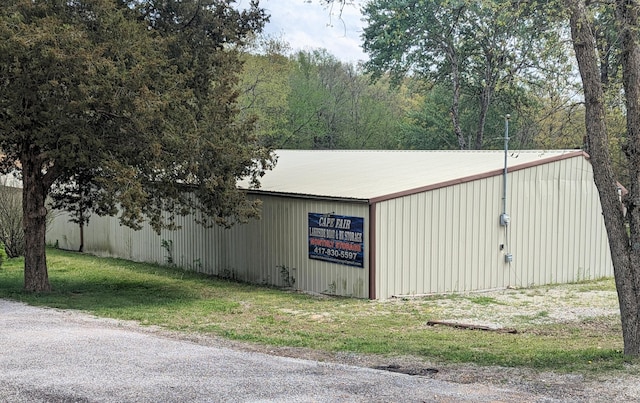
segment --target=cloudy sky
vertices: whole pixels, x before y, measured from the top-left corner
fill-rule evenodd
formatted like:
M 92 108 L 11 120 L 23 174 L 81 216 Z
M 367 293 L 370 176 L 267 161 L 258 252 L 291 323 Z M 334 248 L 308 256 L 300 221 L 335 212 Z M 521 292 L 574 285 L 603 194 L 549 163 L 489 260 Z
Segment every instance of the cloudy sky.
M 280 36 L 289 43 L 294 50 L 308 50 L 318 48 L 324 48 L 339 59 L 348 62 L 354 62 L 367 59 L 360 46 L 363 21 L 358 6 L 345 6 L 340 17 L 339 6 L 335 5 L 333 10 L 319 4 L 319 0 L 260 0 L 260 6 L 266 9 L 271 15 L 271 20 L 264 31 L 268 34 Z M 249 0 L 241 0 L 237 2 L 241 4 Z

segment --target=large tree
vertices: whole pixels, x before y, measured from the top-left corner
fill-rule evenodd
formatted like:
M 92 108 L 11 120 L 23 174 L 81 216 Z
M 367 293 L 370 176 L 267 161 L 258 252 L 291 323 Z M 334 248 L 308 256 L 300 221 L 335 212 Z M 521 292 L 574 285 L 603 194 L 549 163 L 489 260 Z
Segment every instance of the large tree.
M 264 144 L 278 148 L 282 147 L 282 139 L 289 137 L 283 127 L 287 124 L 288 110 L 288 100 L 291 90 L 288 79 L 294 66 L 287 55 L 290 45 L 280 38 L 266 37 L 256 37 L 247 47 L 243 56 L 245 60 L 241 83 L 241 93 L 239 100 L 243 116 L 249 116 L 254 115 L 258 117 L 256 130 Z
M 365 51 L 371 56 L 366 65 L 367 69 L 377 75 L 389 73 L 396 77 L 413 74 L 441 84 L 448 83 L 451 92 L 450 113 L 454 133 L 460 149 L 484 147 L 485 127 L 492 103 L 498 93 L 507 91 L 515 85 L 528 86 L 534 81 L 543 79 L 542 73 L 550 69 L 561 68 L 566 65 L 562 59 L 564 53 L 553 25 L 556 23 L 553 2 L 543 4 L 537 2 L 494 0 L 473 1 L 467 0 L 373 0 L 364 4 L 363 13 L 368 24 L 363 33 Z M 462 128 L 460 114 L 462 94 L 475 99 L 476 128 L 470 145 Z
M 593 167 L 595 182 L 598 188 L 613 261 L 615 279 L 621 315 L 625 355 L 640 356 L 640 47 L 638 34 L 640 5 L 635 1 L 619 0 L 607 6 L 616 6 L 616 25 L 607 27 L 617 31 L 626 107 L 626 130 L 627 140 L 625 150 L 629 172 L 629 193 L 625 199 L 626 215 L 618 198 L 611 154 L 609 148 L 603 84 L 608 84 L 602 77 L 602 56 L 598 52 L 595 33 L 600 32 L 594 24 L 599 14 L 604 11 L 600 8 L 590 8 L 588 3 L 583 0 L 564 0 L 569 12 L 573 44 L 583 84 L 586 117 L 585 118 L 588 149 Z
M 235 186 L 237 178 L 250 176 L 255 182 L 272 163 L 270 151 L 260 146 L 253 135 L 253 119 L 239 120 L 236 103 L 238 75 L 241 65 L 238 50 L 248 35 L 261 29 L 267 18 L 255 1 L 244 12 L 233 9 L 231 0 L 174 0 L 152 1 L 98 0 L 6 0 L 0 10 L 0 160 L 3 172 L 19 168 L 23 181 L 23 213 L 26 247 L 24 288 L 28 291 L 46 291 L 50 289 L 45 255 L 46 199 L 53 187 L 62 184 L 82 186 L 88 184 L 96 205 L 106 212 L 118 205 L 121 223 L 137 228 L 145 218 L 156 228 L 171 224 L 173 216 L 200 208 L 202 224 L 228 224 L 258 215 L 258 203 L 247 200 Z
M 265 40 L 258 37 L 253 45 L 244 56 L 245 66 L 242 76 L 240 103 L 243 114 L 254 114 L 260 117 L 257 127 L 261 139 L 265 144 L 278 148 L 336 149 L 347 148 L 395 148 L 400 143 L 396 135 L 406 109 L 406 94 L 391 88 L 387 80 L 379 80 L 374 84 L 358 65 L 341 62 L 325 50 L 300 51 L 288 56 L 289 45 L 285 42 L 269 38 Z
M 586 145 L 593 167 L 595 183 L 598 189 L 613 262 L 615 280 L 620 308 L 625 355 L 640 357 L 640 33 L 640 2 L 633 0 L 617 0 L 609 2 L 591 2 L 587 0 L 564 0 L 569 20 L 573 45 L 582 83 L 585 109 Z M 624 92 L 624 112 L 626 119 L 626 143 L 623 147 L 629 178 L 629 193 L 620 203 L 617 178 L 615 173 L 607 124 L 607 102 L 606 91 L 610 89 L 619 66 L 622 70 L 622 81 Z M 344 5 L 345 0 L 320 0 L 328 4 L 336 2 Z

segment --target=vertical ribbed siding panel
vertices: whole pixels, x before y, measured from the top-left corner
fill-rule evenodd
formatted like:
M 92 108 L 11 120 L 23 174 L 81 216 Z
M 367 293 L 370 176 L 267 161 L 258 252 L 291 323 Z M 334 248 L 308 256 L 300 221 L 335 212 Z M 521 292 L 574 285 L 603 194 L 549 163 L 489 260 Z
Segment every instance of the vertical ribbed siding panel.
M 593 183 L 591 166 L 584 158 L 574 158 L 511 173 L 509 178 L 512 192 L 510 192 L 512 221 L 510 229 L 513 248 L 514 262 L 511 266 L 513 280 L 510 285 L 527 286 L 544 284 L 569 282 L 612 275 L 611 260 L 597 191 Z
M 509 179 L 513 182 L 509 184 L 512 189 L 508 194 L 517 194 L 519 197 L 508 197 L 507 204 L 507 212 L 511 218 L 511 225 L 505 229 L 510 242 L 510 251 L 522 251 L 525 245 L 521 237 L 515 236 L 512 230 L 515 226 L 517 221 L 519 225 L 526 227 L 530 218 L 528 215 L 521 215 L 519 211 L 526 211 L 528 204 L 526 200 L 528 197 L 528 188 L 529 174 L 526 169 L 525 172 L 521 171 L 509 174 Z M 515 261 L 510 264 L 506 264 L 507 270 L 507 275 L 504 282 L 509 285 L 518 285 L 527 280 L 529 264 L 521 265 L 519 261 Z
M 612 275 L 611 259 L 598 195 L 594 185 L 591 165 L 583 158 L 573 158 L 509 173 L 508 212 L 513 220 L 507 231 L 498 224 L 502 206 L 502 176 L 492 177 L 381 202 L 376 205 L 376 295 L 382 299 L 395 295 L 457 292 L 510 286 L 528 286 Z M 176 263 L 195 270 L 260 283 L 283 285 L 279 266 L 287 267 L 296 278 L 295 288 L 318 292 L 331 292 L 365 298 L 369 295 L 369 238 L 365 237 L 365 269 L 307 259 L 307 213 L 313 212 L 365 217 L 365 235 L 369 230 L 369 209 L 367 203 L 349 203 L 263 196 L 263 219 L 228 229 L 219 228 L 204 229 L 193 222 L 193 217 L 181 218 L 182 230 L 164 231 L 158 236 L 147 224 L 138 232 L 119 225 L 116 218 L 93 217 L 85 233 L 85 250 L 94 253 L 152 262 L 166 263 L 167 253 L 161 246 L 163 239 L 173 241 L 173 253 Z M 66 249 L 78 249 L 79 229 L 62 215 L 56 217 L 47 234 L 48 242 Z M 511 265 L 504 262 L 504 252 L 513 252 L 514 260 Z M 500 244 L 505 244 L 505 250 L 500 250 Z
M 239 262 L 246 257 L 247 281 L 279 285 L 284 285 L 281 270 L 283 266 L 295 278 L 295 288 L 316 292 L 328 292 L 340 295 L 364 298 L 368 297 L 368 255 L 369 241 L 367 235 L 369 226 L 368 207 L 367 203 L 345 203 L 325 201 L 262 196 L 263 206 L 262 219 L 233 229 L 241 233 L 242 241 L 228 247 L 234 261 Z M 365 222 L 365 268 L 360 268 L 308 259 L 308 215 L 310 213 L 331 213 L 348 216 L 363 217 Z
M 376 285 L 376 295 L 383 298 L 387 296 L 387 288 L 391 287 L 395 290 L 397 286 L 395 282 L 394 271 L 389 269 L 394 266 L 394 247 L 391 243 L 395 238 L 395 231 L 391 232 L 386 229 L 391 228 L 396 228 L 395 224 L 389 214 L 395 211 L 395 207 L 396 200 L 391 200 L 380 205 L 376 209 L 376 231 L 375 238 L 377 243 L 376 248 L 376 274 L 377 278 Z
M 480 222 L 480 216 L 485 215 L 486 203 L 484 192 L 481 181 L 475 181 L 469 184 L 473 190 L 471 194 L 472 200 L 468 203 L 467 207 L 470 211 L 467 213 L 471 222 L 470 231 L 472 234 L 476 234 L 476 238 L 481 237 L 482 229 Z M 485 252 L 479 241 L 471 241 L 471 252 L 468 264 L 471 268 L 473 280 L 473 289 L 483 289 L 485 283 L 484 270 L 481 266 L 481 262 L 480 253 Z
M 557 277 L 551 269 L 556 259 L 555 245 L 557 244 L 557 206 L 553 205 L 554 196 L 556 188 L 553 178 L 553 166 L 545 164 L 542 168 L 543 175 L 541 184 L 543 188 L 542 189 L 541 207 L 538 216 L 541 221 L 541 226 L 544 236 L 540 251 L 544 257 L 542 269 L 544 276 L 541 280 L 542 283 L 552 283 L 557 281 Z M 523 232 L 522 236 L 526 236 Z
M 496 176 L 482 181 L 487 181 L 487 192 L 486 196 L 487 204 L 487 208 L 482 222 L 484 230 L 484 235 L 488 240 L 484 247 L 487 252 L 487 258 L 479 263 L 486 265 L 484 267 L 480 266 L 480 270 L 485 271 L 485 276 L 489 276 L 486 285 L 486 289 L 506 286 L 509 281 L 509 272 L 510 266 L 504 263 L 504 250 L 500 250 L 500 244 L 511 244 L 511 234 L 500 225 L 500 214 L 502 213 L 503 195 L 503 181 L 502 176 Z
M 166 263 L 168 255 L 162 244 L 163 239 L 173 243 L 172 253 L 175 264 L 186 269 L 263 284 L 284 285 L 280 267 L 285 267 L 295 279 L 294 288 L 315 292 L 331 292 L 339 295 L 368 298 L 369 270 L 368 254 L 369 206 L 365 203 L 349 203 L 263 196 L 263 218 L 227 229 L 218 227 L 204 228 L 195 222 L 195 216 L 177 217 L 177 224 L 182 228 L 175 231 L 162 230 L 159 236 L 146 223 L 138 232 L 119 225 L 116 217 L 93 217 L 85 231 L 85 251 L 101 255 L 120 257 L 138 261 Z M 364 268 L 360 268 L 308 259 L 308 212 L 364 217 L 364 233 L 365 239 Z M 53 221 L 48 234 L 48 241 L 65 249 L 77 249 L 79 245 L 79 232 L 77 225 L 67 222 L 67 215 L 60 215 Z
M 450 289 L 450 284 L 451 274 L 448 268 L 444 264 L 446 257 L 446 253 L 443 240 L 446 236 L 446 225 L 449 219 L 446 216 L 447 212 L 446 199 L 443 195 L 444 193 L 442 189 L 439 189 L 434 191 L 433 195 L 435 208 L 432 214 L 436 213 L 436 221 L 435 230 L 432 234 L 432 247 L 437 257 L 436 266 L 441 269 L 437 271 L 436 278 L 437 276 L 436 289 L 440 292 L 445 292 Z
M 599 198 L 598 193 L 594 191 L 590 194 L 589 189 L 589 185 L 593 183 L 593 177 L 589 175 L 591 166 L 583 163 L 584 164 L 577 164 L 581 177 L 581 184 L 579 202 L 580 200 L 580 216 L 586 218 L 580 221 L 579 233 L 581 234 L 577 247 L 584 248 L 580 254 L 579 265 L 586 279 L 587 278 L 596 278 L 600 276 L 594 277 L 595 273 L 600 271 L 591 272 L 589 265 L 590 260 L 588 255 L 591 253 L 589 245 L 593 244 L 591 231 L 598 231 L 598 223 L 593 220 L 588 219 L 591 213 L 597 214 L 597 208 L 592 210 L 592 198 Z M 609 257 L 608 247 L 608 241 L 601 254 Z M 601 230 L 605 231 L 603 226 Z
M 496 224 L 496 215 L 500 210 L 500 196 L 494 193 L 501 189 L 494 189 L 493 179 L 489 178 L 485 180 L 478 181 L 479 193 L 480 207 L 473 207 L 474 221 L 478 231 L 475 236 L 479 252 L 475 259 L 475 266 L 472 266 L 478 273 L 481 289 L 490 288 L 498 275 L 493 261 L 495 252 L 497 245 L 492 245 L 493 242 L 491 233 L 495 231 L 492 227 Z
M 417 248 L 412 255 L 415 255 L 415 266 L 411 267 L 418 267 L 416 278 L 416 285 L 415 289 L 428 289 L 429 285 L 429 274 L 426 269 L 427 261 L 429 257 L 429 246 L 427 243 L 428 229 L 430 225 L 429 215 L 427 214 L 426 195 L 424 192 L 417 195 L 417 208 L 415 212 L 415 217 L 413 230 L 417 244 Z
M 60 211 L 55 214 L 53 219 L 47 226 L 46 238 L 47 244 L 67 250 L 77 250 L 79 247 L 79 230 L 77 225 L 73 226 L 68 223 L 69 214 Z
M 567 227 L 564 232 L 566 249 L 565 260 L 567 269 L 566 278 L 562 281 L 575 281 L 581 279 L 582 275 L 582 270 L 580 266 L 579 259 L 580 253 L 576 253 L 580 248 L 580 241 L 583 235 L 580 231 L 580 224 L 584 221 L 580 205 L 580 200 L 582 184 L 581 179 L 581 173 L 577 166 L 578 159 L 574 158 L 566 161 L 563 172 L 565 178 L 564 182 L 568 184 L 566 196 L 566 203 L 563 207 L 563 213 Z
M 511 225 L 506 229 L 499 224 L 499 217 L 502 211 L 503 176 L 496 176 L 378 203 L 376 209 L 377 220 L 376 235 L 380 246 L 376 249 L 378 299 L 401 295 L 458 292 L 516 286 L 523 287 L 550 283 L 567 282 L 612 275 L 611 261 L 597 191 L 594 185 L 590 163 L 580 156 L 509 173 L 507 212 L 511 217 Z M 512 253 L 514 259 L 511 264 L 505 262 L 504 253 Z M 420 254 L 424 250 L 424 259 Z
M 509 273 L 507 285 L 520 286 L 535 282 L 533 272 L 529 269 L 534 262 L 534 256 L 530 254 L 530 243 L 519 233 L 519 228 L 529 228 L 533 239 L 540 228 L 535 216 L 530 213 L 531 209 L 538 201 L 532 191 L 535 187 L 536 178 L 534 170 L 524 170 L 509 174 L 508 178 L 510 191 L 508 195 L 507 212 L 511 218 L 511 223 L 505 231 L 508 235 L 505 251 L 513 254 L 514 259 L 511 264 L 505 264 Z
M 574 253 L 570 249 L 570 241 L 569 237 L 576 237 L 580 235 L 572 233 L 576 228 L 571 224 L 576 220 L 574 205 L 572 202 L 571 193 L 575 190 L 573 185 L 576 181 L 572 178 L 565 177 L 568 170 L 567 162 L 556 164 L 558 167 L 558 192 L 559 196 L 558 207 L 558 219 L 559 225 L 558 232 L 558 250 L 556 266 L 560 275 L 557 282 L 562 283 L 567 282 L 573 273 L 573 267 L 571 266 L 569 257 Z
M 438 226 L 439 218 L 437 211 L 438 207 L 437 200 L 434 196 L 434 192 L 425 193 L 426 201 L 426 205 L 424 222 L 426 223 L 426 227 L 424 229 L 428 254 L 428 258 L 424 270 L 428 273 L 429 283 L 425 285 L 424 292 L 428 294 L 431 293 L 437 293 L 440 288 L 440 270 L 434 270 L 434 268 L 438 266 L 438 246 L 436 242 L 439 230 Z M 415 291 L 419 294 L 420 290 Z M 380 270 L 379 266 L 376 270 Z
M 403 221 L 402 200 L 397 199 L 392 201 L 392 207 L 389 211 L 389 225 L 396 227 L 396 231 L 399 232 L 398 236 L 390 238 L 388 243 L 391 247 L 389 251 L 389 257 L 388 261 L 390 266 L 396 268 L 389 271 L 389 280 L 401 289 L 402 289 L 402 280 L 404 268 L 402 262 L 402 252 L 403 234 L 404 230 L 403 225 Z
M 473 272 L 475 271 L 471 265 L 472 258 L 471 257 L 472 242 L 470 242 L 466 236 L 463 235 L 458 237 L 461 240 L 460 244 L 456 246 L 459 252 L 460 261 L 459 262 L 459 266 L 467 269 L 461 271 L 462 287 L 466 290 L 471 290 L 473 282 Z M 474 195 L 474 187 L 472 183 L 469 183 L 465 188 L 466 195 L 462 194 L 459 195 L 460 227 L 461 234 L 465 234 L 472 233 L 471 229 L 473 225 L 472 218 L 470 212 Z
M 485 205 L 482 198 L 482 194 L 480 185 L 480 181 L 475 181 L 469 184 L 470 198 L 472 199 L 467 201 L 467 219 L 470 223 L 469 228 L 469 232 L 473 234 L 479 234 L 480 230 L 479 221 L 476 217 L 482 213 Z M 478 262 L 480 249 L 478 242 L 472 242 L 469 248 L 469 251 L 467 263 L 470 267 L 471 277 L 471 283 L 470 287 L 472 290 L 481 289 L 481 284 L 484 284 L 484 280 L 482 277 L 482 272 L 479 268 Z M 474 214 L 469 211 L 476 208 L 479 214 Z
M 418 246 L 422 244 L 418 230 L 419 211 L 421 206 L 422 199 L 421 201 L 420 195 L 416 195 L 416 199 L 414 203 L 407 203 L 410 210 L 410 216 L 414 218 L 409 222 L 409 235 L 416 247 L 412 250 L 410 245 L 403 245 L 405 252 L 408 256 L 409 264 L 409 268 L 414 267 L 420 267 L 419 262 L 423 253 Z M 407 287 L 409 290 L 414 289 L 424 282 L 422 280 L 423 272 L 420 270 L 409 270 L 409 275 Z
M 445 241 L 445 247 L 447 259 L 445 264 L 451 274 L 449 289 L 454 290 L 460 290 L 464 288 L 461 282 L 461 272 L 459 264 L 460 249 L 458 247 L 461 242 L 460 233 L 460 226 L 461 224 L 459 206 L 459 198 L 457 190 L 459 190 L 460 186 L 445 187 L 446 192 L 447 216 L 450 220 L 449 224 L 445 226 L 447 235 Z
M 593 181 L 589 182 L 587 165 L 576 161 L 573 173 L 579 178 L 579 185 L 577 199 L 576 201 L 578 217 L 583 217 L 583 219 L 579 219 L 577 225 L 577 234 L 573 248 L 581 251 L 577 257 L 576 263 L 578 271 L 578 275 L 585 278 L 589 278 L 593 273 L 589 273 L 587 269 L 587 259 L 586 255 L 589 253 L 587 240 L 588 236 L 587 233 L 590 229 L 588 225 L 590 220 L 588 219 L 589 211 L 587 208 L 589 197 L 588 190 Z M 600 253 L 606 253 L 604 250 Z M 594 227 L 598 224 L 594 223 Z M 584 250 L 585 246 L 588 249 Z
M 501 277 L 496 269 L 498 260 L 496 252 L 499 248 L 497 233 L 500 201 L 500 180 L 490 178 L 390 200 L 378 203 L 376 209 L 377 220 L 376 235 L 379 244 L 376 250 L 377 294 L 380 299 L 395 296 L 467 291 L 474 289 L 495 287 L 495 281 Z M 384 245 L 396 245 L 390 249 Z
M 405 211 L 407 216 L 411 217 L 405 228 L 404 232 L 406 239 L 410 239 L 411 243 L 406 242 L 402 244 L 402 251 L 403 261 L 406 261 L 406 265 L 403 264 L 403 271 L 405 274 L 403 280 L 403 288 L 407 293 L 411 293 L 413 288 L 417 285 L 417 270 L 411 270 L 412 267 L 417 267 L 417 261 L 416 257 L 417 253 L 417 248 L 412 248 L 411 244 L 418 245 L 418 240 L 415 214 L 417 211 L 419 204 L 418 196 L 414 200 L 410 200 L 407 198 L 402 199 L 403 205 L 403 211 Z

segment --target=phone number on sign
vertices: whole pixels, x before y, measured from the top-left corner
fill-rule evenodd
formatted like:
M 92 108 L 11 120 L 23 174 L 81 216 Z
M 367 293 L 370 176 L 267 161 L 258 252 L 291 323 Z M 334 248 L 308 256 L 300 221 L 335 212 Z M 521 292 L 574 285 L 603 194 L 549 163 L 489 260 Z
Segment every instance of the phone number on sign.
M 331 257 L 351 260 L 355 260 L 357 257 L 357 253 L 353 252 L 345 251 L 341 250 L 331 249 L 320 247 L 315 247 L 313 252 L 317 255 L 323 255 Z

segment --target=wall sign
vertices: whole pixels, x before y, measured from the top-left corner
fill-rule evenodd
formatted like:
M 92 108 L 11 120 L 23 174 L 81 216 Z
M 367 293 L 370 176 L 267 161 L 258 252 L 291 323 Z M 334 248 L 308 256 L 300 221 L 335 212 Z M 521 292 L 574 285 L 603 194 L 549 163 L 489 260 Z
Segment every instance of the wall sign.
M 308 250 L 310 259 L 322 260 L 351 266 L 364 267 L 364 218 L 330 214 L 312 213 L 308 213 Z

